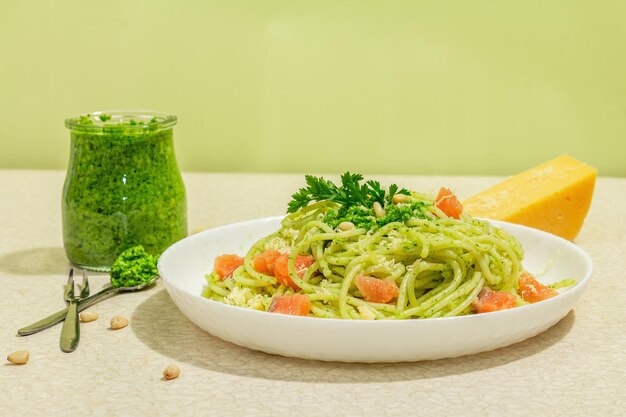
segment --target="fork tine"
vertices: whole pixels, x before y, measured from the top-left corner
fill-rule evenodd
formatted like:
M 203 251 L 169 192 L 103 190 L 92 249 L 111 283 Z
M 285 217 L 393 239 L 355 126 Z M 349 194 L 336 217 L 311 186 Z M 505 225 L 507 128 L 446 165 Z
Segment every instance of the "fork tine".
M 84 298 L 90 295 L 90 290 L 88 278 L 87 273 L 85 269 L 83 269 L 82 272 L 83 278 L 81 290 L 80 295 L 81 298 Z
M 73 298 L 74 290 L 74 269 L 75 268 L 71 267 L 69 273 L 67 282 L 64 289 L 64 298 L 67 302 L 72 296 Z

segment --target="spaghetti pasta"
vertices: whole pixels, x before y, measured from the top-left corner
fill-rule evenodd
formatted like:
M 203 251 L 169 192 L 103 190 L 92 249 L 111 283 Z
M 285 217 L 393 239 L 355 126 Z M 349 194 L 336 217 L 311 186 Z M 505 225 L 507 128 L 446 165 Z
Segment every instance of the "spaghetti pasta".
M 221 276 L 214 271 L 206 276 L 207 284 L 202 295 L 208 298 L 233 305 L 267 311 L 275 297 L 297 293 L 309 296 L 311 316 L 325 318 L 358 319 L 406 319 L 448 317 L 472 313 L 472 304 L 484 288 L 514 294 L 519 305 L 525 303 L 517 294 L 518 278 L 522 270 L 523 249 L 517 239 L 486 221 L 474 218 L 463 212 L 455 218 L 444 211 L 435 199 L 413 192 L 406 192 L 407 196 L 394 205 L 391 192 L 383 200 L 383 216 L 364 204 L 349 206 L 328 198 L 296 208 L 282 220 L 282 228 L 254 243 L 243 259 L 243 264 L 228 277 Z M 282 279 L 278 273 L 260 272 L 255 267 L 255 259 L 268 251 L 277 251 L 288 256 L 287 269 L 289 280 Z M 357 283 L 365 282 L 362 277 L 374 278 L 396 289 L 390 302 L 373 301 Z M 310 258 L 310 266 L 302 267 L 300 257 Z M 355 226 L 346 230 L 345 221 L 350 221 Z

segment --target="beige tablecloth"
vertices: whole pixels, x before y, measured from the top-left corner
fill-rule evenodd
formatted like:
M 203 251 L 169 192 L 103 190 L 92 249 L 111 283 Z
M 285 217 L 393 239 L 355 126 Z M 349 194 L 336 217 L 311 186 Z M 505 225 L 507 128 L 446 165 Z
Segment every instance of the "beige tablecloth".
M 64 173 L 60 171 L 0 171 L 0 283 L 2 287 L 0 356 L 25 348 L 32 356 L 26 366 L 3 365 L 0 370 L 0 416 L 88 415 L 93 416 L 209 415 L 220 416 L 540 416 L 617 416 L 626 414 L 626 310 L 625 306 L 626 280 L 624 261 L 626 254 L 626 179 L 599 178 L 590 214 L 576 243 L 590 253 L 596 265 L 592 281 L 574 311 L 551 329 L 531 339 L 496 351 L 448 360 L 398 364 L 342 364 L 289 359 L 240 348 L 209 335 L 192 324 L 177 309 L 161 285 L 146 292 L 116 296 L 91 308 L 100 315 L 98 321 L 82 325 L 82 339 L 77 351 L 69 355 L 58 348 L 60 326 L 20 339 L 15 330 L 65 306 L 61 296 L 68 268 L 62 245 L 60 199 Z M 304 182 L 301 175 L 206 174 L 192 173 L 184 175 L 188 193 L 190 231 L 283 213 L 289 197 Z M 380 177 L 385 184 L 394 181 L 413 189 L 434 190 L 445 184 L 464 197 L 496 182 L 497 178 L 461 177 Z M 116 314 L 130 318 L 130 326 L 120 331 L 108 330 L 109 319 Z M 176 363 L 182 371 L 180 378 L 172 381 L 161 380 L 164 367 Z M 108 276 L 92 274 L 92 291 L 106 284 Z

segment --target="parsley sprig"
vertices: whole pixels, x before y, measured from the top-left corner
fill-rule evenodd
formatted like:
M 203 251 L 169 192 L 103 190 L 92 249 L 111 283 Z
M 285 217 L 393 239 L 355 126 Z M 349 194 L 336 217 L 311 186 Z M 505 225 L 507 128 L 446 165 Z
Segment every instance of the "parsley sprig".
M 377 201 L 384 206 L 385 200 L 390 201 L 395 194 L 401 194 L 410 195 L 409 191 L 403 188 L 401 189 L 395 184 L 391 185 L 388 190 L 385 190 L 378 181 L 371 180 L 361 183 L 364 179 L 361 174 L 352 174 L 346 171 L 341 177 L 341 185 L 338 186 L 332 182 L 321 177 L 317 177 L 310 175 L 305 176 L 307 187 L 301 189 L 296 193 L 292 195 L 292 200 L 289 202 L 287 212 L 292 213 L 303 207 L 307 206 L 310 202 L 328 200 L 338 203 L 344 207 L 361 206 L 369 208 Z

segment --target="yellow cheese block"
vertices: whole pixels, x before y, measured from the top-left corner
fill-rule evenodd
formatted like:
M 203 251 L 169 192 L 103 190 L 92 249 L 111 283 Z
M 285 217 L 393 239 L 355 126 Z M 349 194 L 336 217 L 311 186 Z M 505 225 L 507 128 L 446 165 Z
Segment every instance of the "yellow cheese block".
M 465 211 L 474 216 L 507 221 L 540 229 L 560 236 L 567 239 L 572 240 L 577 236 L 590 206 L 597 174 L 596 169 L 567 155 L 563 155 L 512 177 L 462 202 Z

